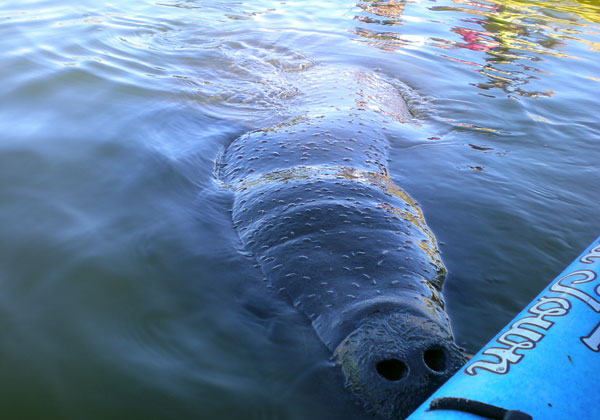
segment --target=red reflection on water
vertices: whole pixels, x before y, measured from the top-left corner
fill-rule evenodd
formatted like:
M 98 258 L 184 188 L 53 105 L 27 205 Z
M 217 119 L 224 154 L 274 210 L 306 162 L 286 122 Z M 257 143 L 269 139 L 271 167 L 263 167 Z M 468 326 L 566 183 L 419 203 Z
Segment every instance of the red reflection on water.
M 359 0 L 357 5 L 360 11 L 355 18 L 360 24 L 353 32 L 372 46 L 392 52 L 407 48 L 418 49 L 442 49 L 448 51 L 444 54 L 436 53 L 439 57 L 472 66 L 486 79 L 473 85 L 483 90 L 500 89 L 512 96 L 535 97 L 549 97 L 553 95 L 552 89 L 539 89 L 541 76 L 550 75 L 540 63 L 548 57 L 555 57 L 573 60 L 580 59 L 571 54 L 570 44 L 577 42 L 585 43 L 593 50 L 600 50 L 600 43 L 595 41 L 600 34 L 599 21 L 600 5 L 595 5 L 593 0 L 556 1 L 552 0 L 497 0 L 479 1 L 463 0 L 438 0 L 433 3 L 423 0 Z M 472 51 L 479 54 L 451 53 L 460 49 Z
M 454 27 L 452 31 L 462 36 L 466 43 L 454 43 L 455 46 L 476 51 L 489 51 L 502 45 L 501 43 L 493 39 L 494 34 L 487 31 L 482 31 L 459 27 Z

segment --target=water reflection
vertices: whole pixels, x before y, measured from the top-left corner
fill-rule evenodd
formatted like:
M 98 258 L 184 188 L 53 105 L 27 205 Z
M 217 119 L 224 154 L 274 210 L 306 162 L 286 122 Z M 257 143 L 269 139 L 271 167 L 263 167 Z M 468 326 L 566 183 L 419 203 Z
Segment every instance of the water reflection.
M 369 14 L 356 17 L 357 19 L 366 23 L 375 23 L 387 25 L 395 25 L 402 24 L 400 17 L 403 14 L 406 2 L 405 0 L 374 1 L 365 0 L 358 4 L 357 6 Z M 371 17 L 368 15 L 374 15 L 377 17 Z
M 358 35 L 367 40 L 369 44 L 385 50 L 392 51 L 403 48 L 409 48 L 414 41 L 410 36 L 392 30 L 392 29 L 384 31 L 375 25 L 394 26 L 403 24 L 402 16 L 408 2 L 405 0 L 389 0 L 385 1 L 367 0 L 361 0 L 357 5 L 361 10 L 355 17 L 356 20 L 369 26 L 360 26 L 356 28 L 354 32 Z
M 583 44 L 593 51 L 600 51 L 600 43 L 596 42 L 600 33 L 600 4 L 592 0 L 560 1 L 491 0 L 487 1 L 454 0 L 429 6 L 430 2 L 398 0 L 379 1 L 360 0 L 358 13 L 354 19 L 360 22 L 354 32 L 370 44 L 388 51 L 429 46 L 446 51 L 437 53 L 440 57 L 471 66 L 487 80 L 475 85 L 481 89 L 487 90 L 498 88 L 509 94 L 528 97 L 550 97 L 554 93 L 550 90 L 536 90 L 524 86 L 551 74 L 538 64 L 550 57 L 580 59 L 575 51 Z M 420 18 L 428 11 L 440 12 L 440 21 Z M 462 53 L 458 50 L 469 50 L 475 53 Z M 443 12 L 453 12 L 449 16 Z

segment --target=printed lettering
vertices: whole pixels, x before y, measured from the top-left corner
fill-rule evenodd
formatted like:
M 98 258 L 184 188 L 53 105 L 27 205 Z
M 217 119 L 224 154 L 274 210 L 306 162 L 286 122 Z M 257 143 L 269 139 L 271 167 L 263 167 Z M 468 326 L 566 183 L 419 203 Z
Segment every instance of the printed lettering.
M 551 298 L 541 297 L 527 312 L 534 316 L 526 316 L 514 322 L 509 329 L 500 335 L 495 341 L 502 346 L 486 348 L 481 355 L 493 356 L 496 360 L 478 360 L 468 365 L 465 369 L 465 373 L 472 376 L 477 374 L 477 369 L 485 370 L 497 374 L 507 374 L 511 365 L 518 363 L 525 355 L 518 354 L 516 350 L 531 350 L 546 336 L 536 328 L 547 331 L 554 325 L 554 321 L 550 321 L 545 317 L 560 317 L 566 315 L 571 307 L 569 301 L 560 297 Z
M 600 322 L 592 331 L 588 336 L 581 338 L 581 341 L 591 350 L 595 352 L 600 352 Z
M 595 246 L 597 247 L 592 248 L 592 249 L 589 253 L 582 257 L 579 261 L 582 263 L 588 264 L 592 264 L 595 262 L 592 260 L 596 260 L 600 259 L 600 245 Z
M 480 369 L 499 374 L 504 374 L 508 372 L 510 364 L 516 364 L 525 356 L 514 353 L 515 349 L 511 348 L 505 349 L 507 348 L 490 347 L 481 354 L 496 357 L 495 361 L 479 360 L 466 367 L 465 372 L 469 375 L 473 376 L 477 374 L 476 369 Z
M 576 285 L 588 283 L 596 279 L 596 273 L 589 270 L 578 270 L 562 277 L 550 287 L 550 290 L 556 292 L 570 295 L 582 301 L 592 308 L 596 312 L 600 312 L 600 302 L 584 292 L 574 287 Z M 598 293 L 598 287 L 596 287 L 596 293 Z

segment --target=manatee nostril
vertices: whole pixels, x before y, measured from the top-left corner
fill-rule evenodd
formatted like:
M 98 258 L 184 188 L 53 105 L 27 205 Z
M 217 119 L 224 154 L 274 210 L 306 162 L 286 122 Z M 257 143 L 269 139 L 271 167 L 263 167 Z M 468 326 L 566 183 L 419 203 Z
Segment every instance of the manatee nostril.
M 400 360 L 396 359 L 387 359 L 376 363 L 376 369 L 378 374 L 385 379 L 389 381 L 398 381 L 408 376 L 409 371 L 406 364 Z
M 423 357 L 425 364 L 433 371 L 439 373 L 443 373 L 446 369 L 446 354 L 443 349 L 439 348 L 430 348 L 424 352 Z

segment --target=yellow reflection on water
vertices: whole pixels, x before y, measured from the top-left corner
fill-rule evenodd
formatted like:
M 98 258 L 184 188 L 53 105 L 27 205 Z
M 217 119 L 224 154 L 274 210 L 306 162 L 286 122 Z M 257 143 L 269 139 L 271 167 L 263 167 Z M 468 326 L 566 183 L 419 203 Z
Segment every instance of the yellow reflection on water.
M 439 53 L 440 57 L 473 66 L 488 80 L 477 86 L 482 89 L 500 88 L 508 93 L 527 97 L 552 96 L 553 92 L 549 90 L 540 91 L 525 89 L 525 85 L 549 74 L 535 67 L 536 62 L 542 61 L 546 57 L 556 57 L 577 60 L 582 59 L 574 53 L 567 52 L 569 44 L 573 42 L 583 44 L 593 51 L 600 51 L 600 16 L 600 2 L 596 0 L 553 1 L 549 0 L 491 0 L 485 1 L 457 0 L 428 4 L 419 1 L 391 0 L 385 1 L 361 0 L 358 5 L 362 13 L 355 18 L 362 24 L 354 32 L 374 46 L 389 51 L 425 46 L 430 46 L 447 51 L 465 49 L 480 53 L 484 61 L 454 57 L 451 52 Z M 422 12 L 427 10 L 441 13 L 428 19 L 432 26 L 415 30 L 427 33 L 401 33 L 413 30 L 405 23 L 416 20 L 408 16 L 418 9 Z M 439 36 L 439 25 L 448 25 L 447 36 Z M 413 41 L 416 36 L 426 40 L 417 46 Z M 453 13 L 444 17 L 443 12 Z
M 436 40 L 443 44 L 484 52 L 486 64 L 480 66 L 479 73 L 487 77 L 487 83 L 480 83 L 477 87 L 484 89 L 499 88 L 507 92 L 527 97 L 553 96 L 552 90 L 540 91 L 525 89 L 523 85 L 548 74 L 532 65 L 536 61 L 541 60 L 543 56 L 550 56 L 573 59 L 580 58 L 564 52 L 567 41 L 576 41 L 584 43 L 597 50 L 599 44 L 584 38 L 588 35 L 600 35 L 599 28 L 595 25 L 599 20 L 600 7 L 585 1 L 573 2 L 555 1 L 493 0 L 482 2 L 463 0 L 453 0 L 457 6 L 432 8 L 438 11 L 453 11 L 477 16 L 464 20 L 470 27 L 453 27 L 452 32 L 460 35 L 464 42 Z M 507 72 L 499 72 L 499 66 L 513 62 L 520 68 Z

